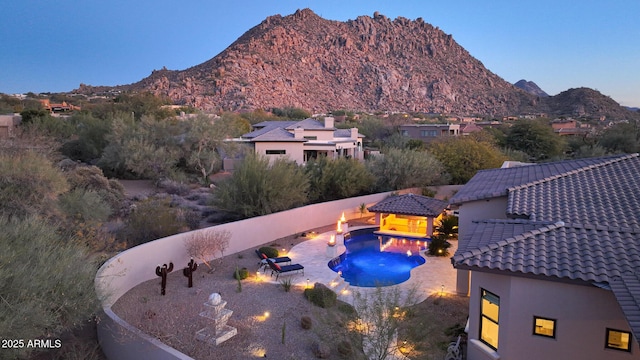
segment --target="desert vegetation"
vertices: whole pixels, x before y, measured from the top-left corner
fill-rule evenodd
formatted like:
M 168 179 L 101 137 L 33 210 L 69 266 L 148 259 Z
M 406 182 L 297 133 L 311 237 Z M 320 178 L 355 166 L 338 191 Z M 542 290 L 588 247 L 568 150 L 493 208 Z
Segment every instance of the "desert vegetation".
M 343 128 L 356 127 L 366 136 L 365 149 L 381 151 L 381 155 L 368 157 L 363 163 L 344 158 L 331 161 L 321 158 L 310 162 L 304 167 L 285 160 L 271 163 L 239 146 L 232 146 L 224 140 L 248 132 L 252 124 L 262 121 L 308 117 L 303 109 L 281 109 L 259 110 L 238 114 L 229 113 L 205 114 L 187 107 L 176 110 L 165 107 L 167 100 L 147 94 L 123 94 L 109 100 L 82 104 L 83 110 L 66 117 L 55 117 L 42 109 L 36 100 L 15 101 L 5 95 L 0 98 L 1 112 L 21 111 L 24 120 L 10 138 L 0 139 L 0 221 L 4 227 L 22 231 L 4 231 L 2 241 L 16 256 L 1 263 L 0 274 L 7 280 L 0 285 L 3 306 L 0 311 L 0 329 L 7 329 L 19 318 L 24 325 L 24 336 L 43 338 L 61 336 L 89 323 L 95 314 L 97 299 L 91 298 L 91 278 L 96 268 L 115 251 L 161 237 L 216 223 L 275 212 L 306 204 L 377 192 L 452 183 L 463 184 L 479 170 L 496 167 L 504 160 L 539 161 L 637 151 L 640 145 L 640 127 L 632 121 L 612 125 L 597 132 L 567 141 L 550 131 L 543 120 L 520 120 L 509 126 L 499 126 L 470 136 L 449 138 L 429 145 L 407 139 L 398 133 L 397 126 L 407 121 L 404 116 L 359 114 L 343 110 L 343 120 L 335 125 Z M 120 183 L 115 179 L 147 179 L 157 187 L 159 195 L 127 198 Z M 245 157 L 234 172 L 219 179 L 223 156 Z M 211 251 L 223 254 L 225 246 L 204 247 L 192 255 L 201 262 Z M 416 122 L 443 122 L 443 117 L 414 116 Z M 47 307 L 41 307 L 42 289 L 46 289 Z M 34 310 L 26 313 L 15 310 L 28 305 Z M 22 271 L 18 269 L 38 269 L 38 274 Z M 14 353 L 10 357 L 24 357 L 27 353 Z M 1 338 L 16 336 L 0 331 Z M 190 116 L 177 116 L 181 112 Z

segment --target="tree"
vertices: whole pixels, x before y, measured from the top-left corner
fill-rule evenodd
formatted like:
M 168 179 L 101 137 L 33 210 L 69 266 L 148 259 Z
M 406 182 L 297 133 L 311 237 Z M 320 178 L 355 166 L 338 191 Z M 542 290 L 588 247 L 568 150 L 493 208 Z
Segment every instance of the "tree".
M 558 134 L 554 133 L 552 128 L 543 119 L 533 120 L 523 120 L 516 121 L 509 131 L 505 140 L 505 146 L 508 148 L 522 151 L 528 154 L 533 161 L 540 161 L 562 157 L 566 146 L 564 141 Z
M 328 159 L 325 155 L 308 161 L 304 169 L 310 183 L 309 192 L 309 202 L 320 202 L 346 198 L 362 194 L 371 190 L 374 180 L 372 175 L 361 161 L 354 159 L 349 159 L 342 157 L 335 159 Z
M 113 120 L 112 133 L 106 138 L 110 141 L 98 163 L 103 170 L 113 172 L 121 172 L 123 168 L 134 173 L 143 178 L 156 179 L 170 176 L 175 169 L 183 151 L 179 144 L 183 130 L 181 124 L 171 121 L 160 121 L 148 116 L 143 116 L 141 120 L 137 122 L 126 118 L 121 118 Z
M 65 142 L 62 147 L 62 153 L 72 159 L 81 161 L 87 163 L 100 158 L 104 149 L 108 144 L 107 136 L 111 131 L 111 121 L 96 118 L 91 113 L 76 113 L 69 120 L 70 124 L 74 126 L 76 138 Z
M 64 238 L 59 235 L 59 229 L 43 220 L 32 217 L 21 219 L 16 218 L 8 219 L 2 215 L 0 219 L 0 242 L 3 246 L 0 256 L 0 301 L 0 338 L 7 339 L 50 339 L 59 338 L 62 333 L 86 322 L 98 308 L 93 285 L 97 264 L 88 255 L 85 248 L 77 244 L 75 238 Z M 2 349 L 2 357 L 6 359 L 26 357 L 29 350 L 25 348 L 15 351 Z
M 640 151 L 640 130 L 636 121 L 616 124 L 604 131 L 600 137 L 598 144 L 609 152 L 612 153 L 632 153 Z
M 248 217 L 264 215 L 285 210 L 305 204 L 308 198 L 309 183 L 303 169 L 294 162 L 284 158 L 277 158 L 271 165 L 268 158 L 254 154 L 249 154 L 234 171 L 230 178 L 220 183 L 215 192 L 215 205 L 226 211 Z
M 201 175 L 202 183 L 209 184 L 209 176 L 222 168 L 222 159 L 217 149 L 223 149 L 225 153 L 235 153 L 236 147 L 233 143 L 224 141 L 225 139 L 242 135 L 250 130 L 250 125 L 247 120 L 237 115 L 231 114 L 225 114 L 220 118 L 213 120 L 207 116 L 201 115 L 195 118 L 190 124 L 190 128 L 187 134 L 188 150 L 189 154 L 187 160 L 188 165 L 195 171 Z
M 415 304 L 417 289 L 413 288 L 403 293 L 396 287 L 376 287 L 374 292 L 362 292 L 357 290 L 353 290 L 353 304 L 358 316 L 357 322 L 351 326 L 362 335 L 363 350 L 368 359 L 384 360 L 398 351 L 397 334 L 400 325 L 406 316 L 405 308 Z
M 499 149 L 488 142 L 478 141 L 473 138 L 464 136 L 466 137 L 452 137 L 429 144 L 428 151 L 441 162 L 446 170 L 451 175 L 451 184 L 463 184 L 473 177 L 477 171 L 484 169 L 500 167 L 507 158 L 501 153 Z
M 377 156 L 367 161 L 367 167 L 373 175 L 376 180 L 376 189 L 380 191 L 385 191 L 396 190 L 413 187 L 421 187 L 439 184 L 443 182 L 443 177 L 444 169 L 441 163 L 429 153 L 409 150 L 390 149 L 381 156 Z

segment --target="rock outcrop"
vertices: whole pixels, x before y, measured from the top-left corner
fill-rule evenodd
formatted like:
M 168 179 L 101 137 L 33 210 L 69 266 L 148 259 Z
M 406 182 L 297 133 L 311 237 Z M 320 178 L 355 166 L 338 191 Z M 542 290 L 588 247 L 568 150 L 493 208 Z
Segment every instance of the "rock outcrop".
M 414 20 L 399 17 L 393 20 L 376 12 L 373 17 L 363 16 L 344 22 L 323 19 L 307 8 L 288 16 L 272 15 L 245 33 L 220 54 L 203 63 L 184 70 L 154 70 L 150 76 L 136 83 L 112 88 L 124 91 L 148 91 L 171 98 L 177 104 L 189 105 L 206 110 L 224 110 L 231 111 L 291 107 L 297 107 L 317 112 L 325 112 L 341 109 L 360 111 L 412 111 L 466 115 L 500 116 L 525 113 L 554 112 L 554 102 L 547 102 L 547 98 L 531 94 L 516 87 L 485 68 L 481 62 L 473 57 L 449 35 L 419 18 Z M 75 92 L 86 93 L 104 89 L 84 85 Z

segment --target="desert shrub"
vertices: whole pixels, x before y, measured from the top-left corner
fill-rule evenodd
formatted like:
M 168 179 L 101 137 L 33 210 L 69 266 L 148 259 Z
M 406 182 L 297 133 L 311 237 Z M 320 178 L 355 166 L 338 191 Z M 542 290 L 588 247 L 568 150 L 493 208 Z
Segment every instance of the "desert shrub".
M 192 230 L 198 229 L 200 227 L 200 223 L 202 219 L 200 212 L 194 209 L 188 208 L 180 208 L 178 212 L 179 218 L 184 223 Z
M 188 229 L 187 225 L 180 216 L 179 209 L 171 207 L 168 199 L 151 199 L 138 203 L 130 216 L 126 227 L 120 235 L 125 239 L 130 246 L 138 245 L 153 240 L 173 235 Z
M 168 179 L 164 179 L 159 182 L 158 187 L 165 190 L 166 192 L 170 194 L 183 196 L 189 194 L 190 190 L 189 185 L 184 183 Z
M 348 340 L 343 340 L 339 342 L 337 346 L 337 350 L 341 357 L 346 358 L 350 357 L 353 353 L 353 349 L 351 344 Z
M 57 209 L 55 201 L 59 195 L 64 193 L 69 189 L 69 185 L 63 173 L 50 162 L 45 156 L 32 152 L 27 152 L 12 156 L 8 154 L 0 154 L 0 214 L 24 218 L 35 214 L 42 215 L 55 214 Z
M 233 275 L 234 279 L 239 280 L 243 280 L 247 278 L 249 274 L 249 272 L 247 268 L 243 267 L 244 268 L 237 269 L 234 273 Z
M 93 221 L 102 222 L 106 221 L 112 212 L 109 204 L 104 201 L 97 191 L 87 190 L 77 188 L 60 196 L 59 200 L 60 208 L 69 216 L 84 221 Z
M 329 357 L 331 352 L 329 346 L 323 343 L 318 342 L 314 342 L 311 347 L 312 351 L 312 352 L 316 358 L 321 358 L 319 359 L 327 358 Z
M 26 219 L 0 217 L 0 242 L 3 247 L 0 253 L 0 291 L 2 302 L 0 309 L 0 339 L 20 339 L 57 338 L 75 327 L 83 325 L 99 309 L 96 296 L 92 290 L 95 273 L 97 266 L 85 247 L 77 244 L 76 240 L 60 235 L 59 229 L 45 220 L 30 217 Z M 24 358 L 28 349 L 18 350 L 1 350 L 0 359 Z
M 232 176 L 219 183 L 215 193 L 214 204 L 219 209 L 233 213 L 246 218 L 256 216 L 264 215 L 293 208 L 305 204 L 308 199 L 309 182 L 303 167 L 299 166 L 295 162 L 285 158 L 279 158 L 272 161 L 262 155 L 247 155 L 234 171 Z
M 282 285 L 285 292 L 289 292 L 291 288 L 292 284 L 290 277 L 282 280 L 280 282 L 281 286 Z
M 301 318 L 301 327 L 306 330 L 311 329 L 313 325 L 313 323 L 312 319 L 308 316 L 304 316 L 302 317 Z
M 340 303 L 337 308 L 340 312 L 348 316 L 349 317 L 353 317 L 357 315 L 357 313 L 354 307 L 347 303 Z
M 421 190 L 421 194 L 424 196 L 431 197 L 435 197 L 436 193 L 437 192 L 433 189 L 428 187 L 422 187 Z
M 327 308 L 332 307 L 336 304 L 337 298 L 337 294 L 332 290 L 320 283 L 315 283 L 313 288 L 309 288 L 304 290 L 304 295 L 309 301 L 315 305 L 323 308 Z
M 263 247 L 259 248 L 259 252 L 263 253 L 264 254 L 269 258 L 276 258 L 279 256 L 279 252 L 276 248 L 268 246 Z
M 192 257 L 201 261 L 212 271 L 213 268 L 210 262 L 216 255 L 223 256 L 224 252 L 227 248 L 232 234 L 227 230 L 203 230 L 196 232 L 192 232 L 190 236 L 185 239 L 185 246 L 188 254 Z

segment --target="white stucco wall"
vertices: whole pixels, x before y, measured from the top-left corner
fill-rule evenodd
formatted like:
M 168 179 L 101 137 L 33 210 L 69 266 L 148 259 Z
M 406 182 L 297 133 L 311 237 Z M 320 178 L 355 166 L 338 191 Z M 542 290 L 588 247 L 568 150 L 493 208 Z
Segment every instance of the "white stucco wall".
M 501 197 L 484 200 L 472 201 L 460 205 L 458 211 L 458 219 L 459 223 L 458 233 L 459 241 L 463 241 L 466 232 L 469 228 L 473 220 L 500 219 L 505 219 L 508 197 Z M 456 292 L 461 295 L 469 295 L 469 288 L 471 273 L 466 270 L 457 270 L 457 275 Z
M 542 359 L 572 359 L 591 360 L 608 359 L 613 360 L 636 359 L 640 358 L 640 349 L 637 342 L 633 340 L 631 353 L 605 348 L 606 327 L 630 332 L 628 324 L 613 294 L 609 291 L 594 287 L 477 272 L 473 272 L 470 306 L 468 360 L 496 359 L 496 354 L 491 352 L 489 348 L 476 341 L 479 337 L 480 301 L 480 288 L 487 290 L 500 297 L 500 324 L 509 324 L 500 328 L 497 356 L 501 359 L 535 360 Z M 556 319 L 556 339 L 533 335 L 533 316 Z
M 295 161 L 299 164 L 303 164 L 304 161 L 303 156 L 303 142 L 298 142 L 293 141 L 289 142 L 255 142 L 255 153 L 265 156 L 272 161 L 275 159 L 283 157 Z M 268 150 L 285 150 L 286 153 L 283 155 L 267 155 L 266 152 Z
M 150 337 L 132 326 L 111 311 L 111 306 L 123 295 L 132 288 L 143 282 L 156 278 L 155 269 L 157 265 L 172 261 L 178 267 L 190 260 L 183 242 L 193 233 L 189 232 L 160 239 L 128 249 L 105 262 L 98 271 L 95 278 L 95 289 L 102 303 L 104 319 L 98 323 L 98 336 L 100 344 L 107 358 L 113 360 L 170 359 L 191 359 L 186 356 Z M 232 236 L 225 256 L 264 244 L 289 235 L 335 223 L 343 211 L 347 219 L 360 218 L 359 206 L 363 203 L 370 207 L 388 196 L 388 192 L 316 204 L 268 215 L 211 227 L 195 231 L 220 230 L 229 230 Z M 404 193 L 411 190 L 406 190 L 399 193 Z

